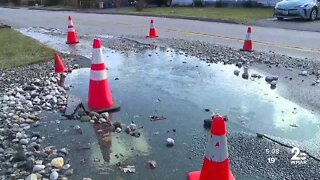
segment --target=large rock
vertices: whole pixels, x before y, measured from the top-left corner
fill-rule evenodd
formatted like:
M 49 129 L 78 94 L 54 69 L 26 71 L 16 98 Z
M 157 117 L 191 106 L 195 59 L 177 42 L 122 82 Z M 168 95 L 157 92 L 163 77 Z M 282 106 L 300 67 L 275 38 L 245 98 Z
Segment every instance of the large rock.
M 52 171 L 52 173 L 50 175 L 50 180 L 57 180 L 59 176 L 59 175 L 56 171 Z
M 37 172 L 45 169 L 45 166 L 43 165 L 35 165 L 33 168 L 33 172 Z
M 24 179 L 26 180 L 37 180 L 37 175 L 35 174 L 30 174 L 29 176 Z
M 22 145 L 26 145 L 30 142 L 26 139 L 22 139 L 18 142 Z
M 167 138 L 166 143 L 167 141 L 167 146 L 170 147 L 174 146 L 175 145 L 175 141 L 171 138 Z
M 51 161 L 51 165 L 56 168 L 61 169 L 64 165 L 64 159 L 61 157 L 57 157 L 59 158 L 55 158 Z

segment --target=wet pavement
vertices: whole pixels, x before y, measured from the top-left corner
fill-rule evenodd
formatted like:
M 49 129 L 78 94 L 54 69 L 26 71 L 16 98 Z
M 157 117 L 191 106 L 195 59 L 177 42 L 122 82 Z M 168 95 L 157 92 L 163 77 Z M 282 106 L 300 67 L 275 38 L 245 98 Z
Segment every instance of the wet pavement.
M 209 118 L 213 112 L 219 114 L 228 115 L 227 127 L 229 134 L 244 133 L 253 135 L 257 132 L 268 135 L 282 142 L 289 143 L 316 154 L 320 146 L 320 124 L 318 115 L 280 96 L 277 89 L 270 89 L 270 85 L 262 78 L 242 79 L 243 69 L 233 65 L 209 64 L 196 58 L 169 48 L 156 48 L 147 49 L 141 53 L 129 52 L 118 52 L 104 48 L 105 59 L 108 70 L 108 77 L 114 98 L 121 106 L 121 112 L 111 114 L 113 122 L 119 121 L 128 125 L 133 122 L 144 127 L 138 131 L 142 134 L 139 138 L 122 133 L 116 133 L 102 126 L 96 124 L 82 123 L 78 121 L 54 121 L 64 119 L 57 114 L 42 114 L 51 120 L 38 128 L 38 129 L 49 136 L 46 141 L 49 144 L 69 144 L 71 149 L 70 160 L 77 169 L 72 178 L 89 177 L 96 179 L 102 179 L 107 176 L 113 179 L 184 179 L 188 171 L 201 168 L 205 146 L 209 132 L 203 129 L 203 120 Z M 64 43 L 64 36 L 58 32 L 54 36 L 36 29 L 23 29 L 21 31 L 60 51 L 89 58 L 91 57 L 91 37 L 83 36 L 80 43 L 75 46 L 69 46 Z M 65 83 L 70 86 L 69 94 L 79 96 L 86 104 L 89 80 L 89 68 L 90 60 L 82 59 L 81 64 L 81 69 L 75 70 L 67 76 Z M 119 162 L 125 162 L 129 165 L 136 166 L 136 174 L 125 174 L 115 165 Z M 166 147 L 165 140 L 169 137 L 175 139 L 176 145 L 171 148 Z M 158 168 L 152 170 L 147 167 L 148 160 L 156 160 Z M 148 120 L 151 115 L 165 116 L 166 120 L 152 121 Z M 242 177 L 236 169 L 235 176 L 239 179 L 260 179 L 256 176 Z M 80 135 L 72 127 L 79 124 L 83 131 Z M 258 74 L 265 76 L 254 69 L 249 69 L 250 74 Z M 103 44 L 108 43 L 108 39 L 113 37 L 102 37 Z M 240 70 L 240 75 L 236 76 L 233 72 L 236 69 Z M 261 153 L 265 153 L 265 149 L 261 149 Z M 207 107 L 211 112 L 206 112 Z M 279 81 L 278 86 L 283 85 Z

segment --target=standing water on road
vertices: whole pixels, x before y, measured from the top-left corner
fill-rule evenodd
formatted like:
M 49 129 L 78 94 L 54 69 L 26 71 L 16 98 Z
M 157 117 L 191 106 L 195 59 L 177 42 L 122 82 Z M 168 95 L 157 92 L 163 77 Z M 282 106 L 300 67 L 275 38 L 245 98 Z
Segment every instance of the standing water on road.
M 85 175 L 96 179 L 108 176 L 112 179 L 128 178 L 133 179 L 185 179 L 186 172 L 201 168 L 205 146 L 209 132 L 203 129 L 203 120 L 210 118 L 212 112 L 228 116 L 227 127 L 229 133 L 242 133 L 251 134 L 260 133 L 268 135 L 280 141 L 293 144 L 314 153 L 320 146 L 320 123 L 317 115 L 282 97 L 265 82 L 263 78 L 255 78 L 243 79 L 241 75 L 243 70 L 233 65 L 214 64 L 210 65 L 203 61 L 168 48 L 147 49 L 138 53 L 132 52 L 118 53 L 105 47 L 104 52 L 109 82 L 115 101 L 121 105 L 121 112 L 111 114 L 113 122 L 119 121 L 128 125 L 132 122 L 142 126 L 140 137 L 133 137 L 123 133 L 116 133 L 97 126 L 83 125 L 84 132 L 82 136 L 77 136 L 73 138 L 82 138 L 85 144 L 90 143 L 89 150 L 74 152 L 75 161 L 80 163 L 82 158 L 86 158 L 87 166 L 75 165 L 78 169 L 76 179 Z M 82 38 L 80 44 L 75 47 L 65 45 L 62 37 L 51 38 L 46 33 L 21 30 L 26 34 L 31 36 L 61 51 L 91 58 L 91 39 Z M 65 83 L 70 86 L 69 94 L 78 96 L 82 98 L 83 103 L 87 103 L 87 98 L 90 68 L 81 68 L 68 75 Z M 123 160 L 129 165 L 134 165 L 136 169 L 136 174 L 124 174 L 114 165 Z M 157 169 L 149 170 L 147 166 L 148 160 L 157 160 Z M 165 141 L 169 137 L 175 139 L 176 145 L 167 149 Z M 164 116 L 166 120 L 150 121 L 148 116 Z M 233 70 L 240 69 L 240 76 L 235 76 Z M 250 74 L 259 74 L 259 72 L 249 69 Z M 233 173 L 242 179 L 239 172 Z M 104 39 L 103 43 L 108 43 L 108 39 Z M 209 108 L 211 112 L 203 111 Z M 261 149 L 262 154 L 266 149 Z

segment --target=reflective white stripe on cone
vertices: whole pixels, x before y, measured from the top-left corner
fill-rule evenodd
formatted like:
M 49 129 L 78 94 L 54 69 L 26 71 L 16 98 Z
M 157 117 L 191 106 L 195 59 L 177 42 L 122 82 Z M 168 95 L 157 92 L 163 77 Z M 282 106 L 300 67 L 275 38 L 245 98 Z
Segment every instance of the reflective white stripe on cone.
M 155 28 L 154 23 L 150 23 L 150 29 L 154 29 Z
M 225 135 L 221 136 L 211 135 L 211 137 L 209 140 L 206 151 L 206 157 L 211 161 L 217 162 L 221 162 L 228 158 L 227 140 L 227 139 Z
M 102 48 L 93 48 L 92 51 L 92 60 L 91 64 L 99 64 L 104 63 L 104 58 L 102 52 Z
M 68 28 L 68 32 L 75 32 L 75 29 L 73 28 Z
M 90 80 L 98 81 L 105 80 L 107 79 L 107 75 L 106 70 L 91 70 L 90 73 Z
M 246 38 L 246 40 L 252 40 L 251 33 L 247 33 Z

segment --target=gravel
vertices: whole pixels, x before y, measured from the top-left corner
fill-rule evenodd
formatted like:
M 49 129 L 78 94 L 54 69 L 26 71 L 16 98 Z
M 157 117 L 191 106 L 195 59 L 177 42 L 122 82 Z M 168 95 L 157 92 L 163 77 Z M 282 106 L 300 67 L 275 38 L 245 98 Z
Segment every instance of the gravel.
M 249 135 L 243 134 L 233 134 L 228 136 L 228 140 L 230 157 L 231 161 L 230 162 L 232 168 L 238 173 L 243 175 L 256 174 L 263 178 L 272 179 L 314 179 L 319 176 L 318 167 L 320 167 L 320 162 L 307 157 L 307 163 L 302 165 L 295 165 L 290 163 L 293 155 L 291 152 L 291 149 L 284 147 L 272 142 L 265 139 L 259 139 L 255 137 Z M 272 150 L 279 151 L 279 153 L 265 153 L 268 151 L 272 152 Z M 269 161 L 268 158 L 274 158 L 276 162 Z
M 31 126 L 35 127 L 40 126 L 41 114 L 43 110 L 50 111 L 54 113 L 63 112 L 66 107 L 67 92 L 63 87 L 59 86 L 60 76 L 53 73 L 53 61 L 46 62 L 12 69 L 0 70 L 0 150 L 0 173 L 4 179 L 28 179 L 33 180 L 42 177 L 50 177 L 50 179 L 57 179 L 55 173 L 51 174 L 51 166 L 47 165 L 52 159 L 57 156 L 57 150 L 53 147 L 42 147 L 43 137 L 39 133 L 34 131 Z M 64 178 L 64 173 L 58 176 Z M 71 63 L 73 59 L 69 59 Z

